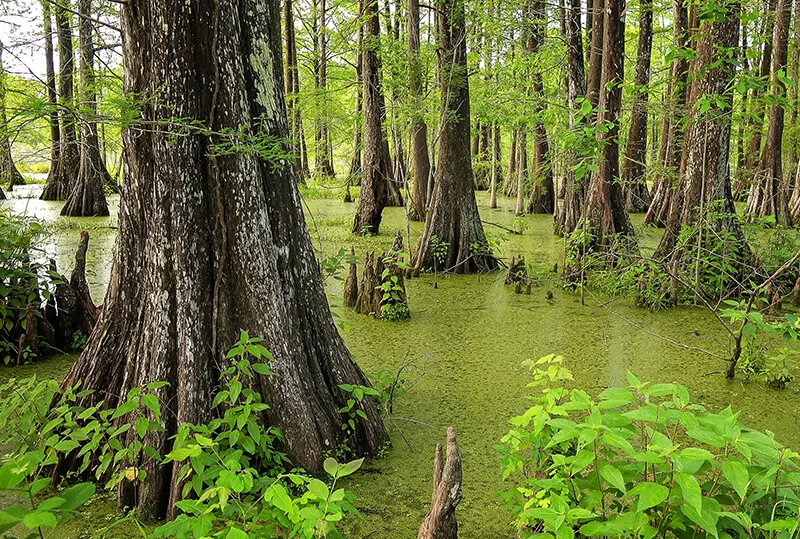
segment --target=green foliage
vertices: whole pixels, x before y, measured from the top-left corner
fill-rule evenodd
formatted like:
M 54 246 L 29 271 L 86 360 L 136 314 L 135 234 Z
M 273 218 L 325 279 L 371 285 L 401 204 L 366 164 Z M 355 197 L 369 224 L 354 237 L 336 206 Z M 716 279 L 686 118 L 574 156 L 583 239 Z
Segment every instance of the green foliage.
M 504 478 L 515 486 L 500 495 L 512 510 L 521 537 L 570 538 L 578 536 L 708 538 L 793 538 L 800 534 L 800 500 L 797 487 L 800 482 L 800 455 L 776 442 L 771 433 L 749 430 L 728 407 L 717 414 L 690 402 L 688 391 L 678 384 L 647 384 L 628 373 L 628 387 L 609 387 L 594 399 L 582 390 L 567 388 L 573 374 L 562 365 L 562 358 L 551 355 L 529 364 L 533 370 L 533 406 L 521 415 L 510 419 L 512 428 L 497 447 L 501 457 Z
M 441 267 L 446 261 L 449 244 L 436 235 L 430 237 L 430 247 L 434 264 L 434 268 L 437 272 L 442 269 Z
M 729 320 L 731 324 L 739 324 L 741 335 L 741 353 L 737 365 L 747 380 L 754 376 L 773 388 L 783 388 L 792 380 L 791 367 L 800 356 L 797 345 L 800 340 L 800 319 L 795 313 L 786 313 L 781 318 L 771 319 L 758 310 L 748 310 L 748 301 L 724 300 L 727 307 L 721 310 L 721 315 Z M 759 303 L 768 305 L 768 300 L 764 298 Z
M 399 303 L 381 305 L 381 319 L 389 321 L 401 321 L 410 319 L 411 315 L 408 303 L 404 301 Z
M 267 363 L 274 358 L 261 344 L 261 339 L 253 338 L 242 332 L 239 340 L 226 356 L 233 364 L 222 372 L 221 379 L 224 388 L 215 395 L 212 404 L 219 416 L 204 425 L 184 424 L 180 426 L 171 452 L 166 455 L 165 463 L 174 462 L 180 466 L 179 480 L 184 482 L 181 501 L 176 504 L 182 512 L 176 519 L 156 529 L 151 537 L 178 537 L 250 538 L 284 536 L 311 537 L 340 537 L 335 524 L 347 513 L 355 513 L 352 494 L 336 488 L 337 480 L 356 471 L 361 466 L 362 460 L 341 464 L 330 458 L 325 461 L 324 468 L 332 480 L 330 485 L 301 473 L 285 472 L 290 461 L 273 446 L 284 438 L 279 429 L 264 426 L 259 417 L 268 407 L 252 387 L 258 385 L 258 377 L 273 375 Z
M 49 285 L 59 283 L 60 275 L 48 271 L 44 264 L 35 259 L 35 240 L 45 233 L 42 225 L 34 219 L 13 215 L 4 209 L 0 209 L 0 341 L 3 345 L 0 350 L 7 365 L 12 359 L 14 347 L 25 329 L 26 319 L 26 306 L 30 303 L 38 307 L 42 300 L 51 297 Z
M 106 478 L 108 489 L 115 486 L 122 480 L 144 480 L 145 472 L 124 463 L 160 458 L 156 452 L 142 444 L 143 435 L 150 430 L 161 430 L 159 402 L 154 393 L 163 383 L 155 383 L 132 390 L 116 409 L 103 407 L 103 401 L 87 408 L 80 403 L 91 394 L 74 387 L 62 391 L 55 380 L 40 381 L 34 378 L 20 380 L 12 379 L 0 387 L 0 442 L 7 450 L 0 467 L 0 492 L 13 501 L 0 512 L 0 533 L 8 530 L 21 522 L 30 530 L 41 532 L 41 528 L 56 528 L 71 518 L 78 509 L 92 498 L 96 488 L 93 482 L 79 482 L 65 488 L 51 489 L 53 466 L 69 458 L 73 465 L 65 480 L 71 481 L 88 475 L 98 480 Z M 147 419 L 149 413 L 156 421 Z

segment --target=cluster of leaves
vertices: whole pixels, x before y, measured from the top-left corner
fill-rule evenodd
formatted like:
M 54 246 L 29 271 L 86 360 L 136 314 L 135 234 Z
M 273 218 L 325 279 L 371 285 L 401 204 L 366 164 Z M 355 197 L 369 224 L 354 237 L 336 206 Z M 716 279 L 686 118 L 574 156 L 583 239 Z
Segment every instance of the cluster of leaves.
M 796 345 L 800 339 L 800 319 L 795 313 L 785 313 L 781 318 L 770 318 L 760 311 L 748 309 L 748 301 L 725 300 L 726 308 L 721 309 L 721 315 L 728 319 L 731 324 L 739 324 L 741 335 L 741 354 L 738 361 L 738 366 L 747 380 L 751 377 L 759 378 L 770 387 L 783 388 L 793 379 L 791 368 L 800 355 Z M 768 304 L 768 300 L 764 298 L 758 303 L 762 305 Z
M 20 335 L 24 332 L 26 324 L 26 308 L 29 303 L 35 305 L 39 314 L 38 304 L 49 298 L 51 292 L 44 279 L 47 275 L 52 284 L 56 284 L 60 278 L 56 273 L 48 271 L 42 263 L 36 261 L 33 255 L 35 240 L 45 232 L 42 226 L 37 220 L 13 215 L 6 210 L 0 208 L 0 354 L 7 365 L 15 355 L 13 352 Z
M 9 449 L 2 459 L 0 470 L 0 490 L 12 501 L 0 513 L 0 534 L 21 523 L 27 528 L 42 533 L 41 528 L 56 528 L 74 515 L 75 511 L 93 496 L 96 488 L 94 482 L 79 482 L 63 489 L 53 489 L 53 467 L 68 459 L 73 465 L 64 480 L 68 482 L 88 474 L 98 480 L 106 479 L 108 489 L 113 487 L 123 480 L 142 480 L 146 476 L 143 470 L 126 468 L 124 463 L 159 458 L 156 452 L 142 444 L 142 437 L 151 429 L 159 429 L 159 404 L 154 392 L 164 383 L 156 383 L 132 390 L 117 409 L 104 408 L 102 401 L 87 408 L 79 403 L 91 393 L 75 387 L 62 390 L 54 380 L 40 381 L 34 377 L 22 380 L 12 379 L 0 388 L 0 444 Z M 149 410 L 157 420 L 146 419 L 143 409 Z
M 381 283 L 377 288 L 382 291 L 381 308 L 381 319 L 391 321 L 400 321 L 409 319 L 411 315 L 410 310 L 405 295 L 405 290 L 401 281 L 402 277 L 401 273 L 410 268 L 405 259 L 406 253 L 393 251 L 383 260 L 384 268 L 380 277 Z
M 513 488 L 501 494 L 512 510 L 521 537 L 566 539 L 578 536 L 709 538 L 772 538 L 789 539 L 800 534 L 799 455 L 776 442 L 771 434 L 748 429 L 729 408 L 715 414 L 690 401 L 687 389 L 677 384 L 644 384 L 628 372 L 629 387 L 610 387 L 593 399 L 584 391 L 565 387 L 573 376 L 562 364 L 562 358 L 550 355 L 530 364 L 535 378 L 528 386 L 539 391 L 530 397 L 534 404 L 527 412 L 510 420 L 513 427 L 496 448 L 500 452 L 504 479 L 513 482 Z
M 263 425 L 260 416 L 267 406 L 252 387 L 258 384 L 257 377 L 273 375 L 268 364 L 273 358 L 259 340 L 244 333 L 227 355 L 232 365 L 221 374 L 221 389 L 214 397 L 215 418 L 203 425 L 184 424 L 179 429 L 170 452 L 163 457 L 142 442 L 149 433 L 162 431 L 159 390 L 168 384 L 159 381 L 130 391 L 117 408 L 106 407 L 102 401 L 87 407 L 82 405 L 92 394 L 75 387 L 62 391 L 56 381 L 12 380 L 0 387 L 0 444 L 9 449 L 0 462 L 0 494 L 10 501 L 0 513 L 0 534 L 20 524 L 42 535 L 42 528 L 57 528 L 93 497 L 96 489 L 95 482 L 80 482 L 68 487 L 53 483 L 53 468 L 69 462 L 64 482 L 89 476 L 104 481 L 106 488 L 113 488 L 123 481 L 145 481 L 147 464 L 180 466 L 178 480 L 183 485 L 182 500 L 176 503 L 183 514 L 149 534 L 142 525 L 138 527 L 143 537 L 208 537 L 234 539 L 281 536 L 313 538 L 339 537 L 335 524 L 347 513 L 354 513 L 353 494 L 335 487 L 337 480 L 358 470 L 362 460 L 341 464 L 330 458 L 323 464 L 332 484 L 289 470 L 291 463 L 274 445 L 283 439 L 280 430 Z M 136 517 L 122 517 L 109 528 Z
M 220 375 L 225 387 L 215 395 L 212 405 L 218 412 L 218 417 L 203 425 L 184 424 L 180 427 L 171 452 L 166 455 L 165 462 L 180 465 L 178 481 L 183 482 L 182 501 L 175 503 L 183 513 L 172 521 L 156 529 L 151 537 L 208 537 L 234 539 L 281 536 L 302 537 L 339 537 L 335 525 L 345 514 L 357 512 L 352 505 L 353 495 L 335 487 L 337 479 L 353 473 L 360 467 L 362 460 L 341 464 L 331 457 L 325 461 L 324 468 L 333 481 L 330 487 L 322 481 L 297 472 L 286 472 L 290 461 L 274 447 L 283 437 L 279 429 L 264 426 L 259 418 L 268 407 L 262 400 L 260 393 L 247 386 L 258 385 L 257 377 L 273 375 L 268 364 L 273 358 L 258 338 L 251 338 L 243 331 L 239 340 L 227 355 L 233 364 Z

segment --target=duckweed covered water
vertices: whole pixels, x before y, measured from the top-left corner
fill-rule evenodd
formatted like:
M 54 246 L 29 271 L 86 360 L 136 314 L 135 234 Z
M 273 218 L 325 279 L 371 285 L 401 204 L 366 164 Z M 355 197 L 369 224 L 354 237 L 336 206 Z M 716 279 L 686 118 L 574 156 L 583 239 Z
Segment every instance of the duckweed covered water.
M 528 295 L 516 295 L 504 283 L 503 271 L 487 275 L 449 276 L 424 275 L 406 283 L 412 315 L 410 322 L 390 323 L 355 314 L 341 306 L 341 283 L 331 279 L 327 283 L 333 310 L 346 328 L 343 338 L 363 369 L 371 375 L 385 370 L 390 377 L 405 363 L 406 394 L 395 401 L 392 419 L 388 423 L 394 447 L 382 458 L 371 461 L 345 485 L 358 494 L 361 515 L 343 522 L 345 537 L 413 538 L 430 502 L 433 454 L 436 443 L 444 441 L 446 426 L 456 428 L 463 461 L 463 501 L 457 511 L 462 539 L 509 538 L 516 536 L 496 493 L 510 486 L 502 484 L 498 459 L 492 447 L 508 429 L 507 419 L 527 408 L 525 387 L 531 376 L 521 363 L 553 352 L 564 356 L 577 385 L 595 394 L 612 385 L 624 385 L 627 370 L 650 382 L 678 382 L 688 387 L 693 401 L 717 409 L 731 405 L 750 426 L 773 431 L 780 442 L 799 448 L 800 385 L 796 382 L 784 390 L 766 389 L 755 383 L 725 382 L 723 360 L 677 346 L 635 327 L 724 357 L 730 354 L 728 335 L 713 315 L 703 310 L 685 307 L 653 313 L 633 307 L 629 299 L 595 298 L 588 293 L 583 306 L 578 295 L 560 290 L 554 277 Z M 357 238 L 349 233 L 355 206 L 335 200 L 314 199 L 307 201 L 314 218 L 309 220 L 313 242 L 325 257 L 353 244 L 360 259 L 366 250 L 388 250 L 396 230 L 406 231 L 402 208 L 386 208 L 379 237 Z M 482 218 L 509 227 L 522 226 L 525 233 L 516 236 L 487 224 L 486 231 L 500 241 L 503 258 L 520 253 L 543 273 L 557 261 L 563 246 L 552 234 L 551 216 L 532 216 L 514 222 L 512 200 L 502 200 L 500 209 L 490 211 L 480 193 Z M 114 230 L 104 225 L 108 220 L 65 220 L 57 216 L 56 203 L 40 203 L 39 216 L 56 224 L 52 243 L 63 259 L 70 259 L 81 226 L 96 226 L 90 246 L 95 298 L 107 280 Z M 643 229 L 639 235 L 643 249 L 653 249 L 661 231 Z M 98 529 L 96 507 L 90 518 L 75 521 L 70 529 Z M 50 360 L 34 366 L 44 376 L 61 375 L 61 369 L 49 370 Z M 423 224 L 411 222 L 412 245 Z M 553 290 L 553 301 L 545 300 L 546 290 Z M 65 260 L 62 273 L 72 268 Z M 102 501 L 108 512 L 114 506 Z

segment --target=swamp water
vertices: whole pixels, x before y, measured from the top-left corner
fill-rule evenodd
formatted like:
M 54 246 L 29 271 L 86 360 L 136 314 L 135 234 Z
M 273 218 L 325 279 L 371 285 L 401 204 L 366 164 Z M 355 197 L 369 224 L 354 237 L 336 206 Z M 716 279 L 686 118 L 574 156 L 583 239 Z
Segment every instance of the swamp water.
M 343 337 L 364 371 L 371 376 L 384 370 L 392 377 L 402 365 L 414 360 L 404 371 L 407 393 L 395 400 L 392 419 L 387 422 L 394 446 L 383 458 L 370 461 L 343 485 L 357 494 L 360 517 L 348 517 L 340 527 L 347 538 L 413 538 L 430 502 L 433 455 L 436 443 L 445 441 L 445 427 L 455 427 L 463 461 L 463 500 L 457 511 L 461 539 L 514 538 L 509 516 L 496 493 L 512 486 L 502 484 L 498 458 L 492 446 L 509 430 L 507 419 L 527 409 L 526 385 L 532 377 L 521 362 L 553 353 L 562 355 L 575 377 L 575 385 L 595 395 L 607 386 L 626 385 L 626 370 L 649 382 L 677 382 L 688 387 L 693 401 L 716 410 L 731 405 L 749 426 L 773 431 L 780 442 L 800 449 L 800 385 L 797 381 L 781 391 L 765 388 L 755 383 L 725 382 L 723 360 L 677 346 L 637 328 L 726 357 L 730 352 L 729 336 L 713 315 L 701 309 L 683 307 L 654 313 L 633 307 L 630 299 L 598 300 L 588 293 L 582 306 L 578 295 L 561 290 L 556 280 L 546 281 L 530 295 L 515 295 L 512 288 L 504 285 L 505 271 L 484 275 L 452 276 L 426 275 L 406 282 L 412 320 L 398 323 L 382 322 L 342 308 L 340 281 L 327 280 L 332 308 L 344 328 Z M 90 231 L 88 279 L 96 302 L 101 303 L 110 265 L 117 219 L 59 218 L 60 203 L 42 202 L 35 199 L 11 199 L 3 204 L 38 217 L 54 227 L 45 251 L 56 254 L 60 272 L 69 275 L 80 229 Z M 388 251 L 396 230 L 406 231 L 402 208 L 386 208 L 379 237 L 355 238 L 350 232 L 355 205 L 328 199 L 308 199 L 306 211 L 313 242 L 322 258 L 354 245 L 360 261 L 367 250 Z M 497 210 L 487 208 L 487 193 L 478 193 L 482 218 L 509 227 L 522 226 L 524 233 L 516 236 L 489 225 L 485 227 L 491 238 L 505 237 L 499 246 L 504 260 L 521 253 L 535 269 L 550 268 L 558 259 L 563 245 L 553 236 L 551 216 L 513 217 L 514 200 L 502 199 Z M 69 524 L 69 537 L 84 537 L 114 520 L 112 500 L 104 498 Z M 61 377 L 70 366 L 70 356 L 61 356 L 32 365 L 6 369 L 1 376 Z M 655 247 L 661 231 L 641 229 L 640 240 L 644 249 Z M 110 537 L 136 537 L 134 531 L 120 529 Z M 423 224 L 411 223 L 412 245 Z M 546 290 L 553 290 L 553 301 L 545 301 Z M 119 205 L 112 196 L 112 216 Z

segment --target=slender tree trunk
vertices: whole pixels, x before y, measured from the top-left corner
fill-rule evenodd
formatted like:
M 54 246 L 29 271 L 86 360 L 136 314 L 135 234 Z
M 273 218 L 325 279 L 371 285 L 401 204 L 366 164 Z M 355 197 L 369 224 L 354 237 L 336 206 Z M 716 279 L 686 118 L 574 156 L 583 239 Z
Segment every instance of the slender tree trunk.
M 619 180 L 619 117 L 624 76 L 624 0 L 605 0 L 605 12 L 603 30 L 602 77 L 597 124 L 597 140 L 601 153 L 599 171 L 590 180 L 583 218 L 588 231 L 593 235 L 595 248 L 610 248 L 613 241 L 621 240 L 635 243 L 634 230 L 624 203 L 624 197 Z
M 10 137 L 6 113 L 5 102 L 6 89 L 5 82 L 5 72 L 3 66 L 2 57 L 4 46 L 0 40 L 0 199 L 5 199 L 5 195 L 2 190 L 1 185 L 8 185 L 8 189 L 12 190 L 14 185 L 21 185 L 25 183 L 24 179 L 14 163 L 11 152 Z
M 434 268 L 461 273 L 493 270 L 497 268 L 497 261 L 489 252 L 474 194 L 470 150 L 470 118 L 469 87 L 467 67 L 464 0 L 436 0 L 438 24 L 441 100 L 439 135 L 439 146 L 434 193 L 415 255 L 414 268 Z M 440 246 L 447 248 L 443 256 L 439 256 Z
M 567 65 L 568 103 L 570 112 L 569 123 L 570 130 L 574 131 L 583 127 L 579 119 L 579 111 L 580 107 L 578 100 L 586 95 L 586 81 L 584 73 L 584 69 L 580 17 L 580 0 L 569 0 L 567 5 L 566 22 L 565 28 L 566 32 L 565 41 L 567 45 Z M 572 146 L 565 149 L 567 164 L 566 170 L 564 203 L 560 206 L 558 215 L 554 222 L 555 233 L 562 237 L 575 231 L 579 225 L 582 212 L 586 189 L 586 178 L 578 178 L 573 167 L 578 158 L 580 149 Z
M 428 202 L 426 186 L 430 170 L 430 161 L 428 153 L 427 128 L 423 114 L 423 76 L 419 53 L 420 49 L 420 33 L 419 0 L 408 0 L 408 31 L 409 71 L 409 88 L 411 96 L 412 117 L 411 124 L 411 151 L 413 175 L 413 186 L 410 217 L 415 220 L 424 221 Z
M 652 0 L 642 0 L 640 6 L 639 35 L 637 57 L 634 95 L 626 153 L 626 157 L 623 169 L 623 181 L 627 209 L 631 212 L 645 212 L 649 207 L 651 199 L 646 180 L 647 130 L 649 89 L 651 54 L 653 38 L 653 5 Z
M 366 44 L 362 53 L 363 64 L 362 66 L 364 106 L 364 157 L 360 195 L 352 232 L 359 234 L 378 234 L 383 210 L 387 203 L 389 186 L 391 179 L 391 164 L 386 137 L 383 125 L 386 117 L 385 103 L 380 81 L 378 53 L 380 40 L 378 0 L 364 0 L 364 13 Z
M 789 212 L 788 197 L 788 187 L 783 179 L 782 150 L 785 112 L 783 102 L 786 97 L 786 88 L 779 75 L 786 72 L 788 53 L 788 40 L 791 15 L 792 0 L 777 0 L 773 45 L 771 102 L 765 147 L 754 179 L 752 192 L 754 197 L 753 206 L 756 211 L 753 215 L 759 217 L 773 216 L 777 224 L 786 227 L 792 226 L 792 219 Z
M 690 77 L 693 81 L 687 100 L 689 113 L 678 188 L 672 199 L 666 229 L 655 255 L 664 260 L 677 260 L 677 264 L 684 266 L 696 261 L 695 252 L 703 246 L 699 242 L 710 244 L 722 237 L 725 244 L 723 251 L 718 253 L 732 270 L 724 274 L 723 292 L 736 292 L 752 271 L 746 264 L 751 260 L 751 253 L 736 217 L 732 197 L 729 170 L 729 154 L 731 127 L 732 80 L 736 69 L 735 57 L 729 56 L 728 51 L 737 47 L 740 9 L 739 0 L 728 0 L 719 7 L 726 9 L 726 15 L 714 21 L 705 20 L 699 23 L 695 49 L 697 57 L 691 62 Z M 679 244 L 678 237 L 683 226 L 697 226 L 698 232 L 686 242 Z M 708 109 L 702 113 L 696 103 L 707 96 L 715 97 Z M 707 230 L 702 239 L 699 230 Z
M 604 0 L 593 0 L 592 5 L 592 26 L 587 79 L 587 99 L 591 103 L 593 110 L 597 109 L 600 97 L 603 60 L 603 55 L 604 51 L 603 46 L 604 22 L 607 6 L 604 5 Z
M 511 132 L 510 151 L 509 156 L 508 179 L 505 188 L 505 196 L 512 196 L 512 194 L 516 192 L 516 184 L 515 180 L 517 173 L 517 160 L 518 138 L 519 133 L 517 129 L 512 129 Z
M 228 363 L 224 354 L 243 330 L 261 338 L 275 357 L 269 361 L 275 376 L 257 376 L 251 383 L 270 407 L 263 415 L 263 423 L 280 428 L 286 438 L 282 447 L 294 464 L 318 473 L 326 456 L 344 442 L 356 452 L 376 453 L 388 438 L 377 412 L 366 400 L 355 403 L 366 415 L 349 434 L 341 428 L 347 419 L 338 411 L 350 396 L 339 385 L 368 383 L 356 364 L 352 361 L 333 323 L 300 204 L 293 167 L 277 165 L 250 151 L 214 157 L 208 150 L 223 140 L 216 133 L 248 128 L 247 136 L 281 140 L 288 138 L 281 64 L 279 0 L 188 0 L 177 7 L 153 0 L 129 0 L 122 7 L 124 91 L 140 97 L 144 126 L 161 125 L 160 130 L 129 128 L 124 132 L 125 190 L 119 213 L 119 230 L 111 277 L 102 313 L 87 345 L 63 383 L 96 391 L 85 400 L 104 399 L 104 406 L 115 407 L 131 388 L 157 380 L 170 382 L 156 392 L 161 404 L 163 432 L 148 432 L 143 442 L 163 455 L 169 452 L 179 424 L 207 422 L 218 374 Z M 165 466 L 150 460 L 129 463 L 147 472 L 145 481 L 120 485 L 120 504 L 138 508 L 140 518 L 155 520 L 174 513 L 174 503 L 181 498 L 180 463 Z M 171 121 L 177 114 L 206 128 L 191 131 Z
M 81 115 L 83 122 L 80 132 L 81 141 L 80 150 L 79 173 L 74 187 L 66 203 L 62 208 L 61 215 L 70 216 L 109 216 L 109 211 L 103 187 L 108 173 L 102 160 L 97 133 L 95 76 L 94 75 L 94 48 L 92 20 L 92 0 L 78 0 L 79 19 L 80 85 Z
M 501 180 L 501 168 L 499 165 L 501 140 L 499 126 L 496 121 L 492 129 L 493 139 L 492 164 L 490 190 L 490 199 L 489 206 L 492 210 L 497 208 L 497 194 L 498 184 Z
M 327 98 L 327 66 L 328 62 L 327 47 L 327 11 L 326 0 L 317 0 L 317 21 L 315 49 L 318 55 L 316 64 L 315 87 L 317 98 L 317 111 L 315 141 L 315 173 L 321 177 L 331 177 L 335 175 L 332 158 L 332 148 L 328 129 Z
M 673 43 L 676 53 L 671 63 L 667 97 L 661 124 L 661 145 L 659 153 L 660 171 L 654 181 L 651 203 L 645 216 L 644 223 L 665 227 L 672 199 L 676 190 L 684 137 L 683 119 L 686 112 L 686 102 L 688 78 L 688 63 L 682 52 L 686 49 L 689 29 L 688 12 L 682 0 L 673 0 Z
M 755 88 L 751 93 L 750 111 L 748 124 L 751 131 L 751 135 L 745 160 L 745 178 L 749 193 L 746 208 L 748 212 L 754 213 L 758 211 L 759 198 L 757 194 L 758 187 L 754 177 L 761 156 L 762 136 L 764 125 L 765 107 L 764 96 L 765 90 L 761 88 Z M 758 75 L 759 79 L 763 81 L 764 89 L 768 86 L 772 58 L 773 40 L 773 35 L 775 23 L 776 0 L 767 0 L 765 19 L 765 40 Z
M 287 114 L 290 124 L 290 132 L 292 143 L 292 150 L 298 181 L 305 184 L 305 179 L 309 174 L 308 160 L 305 145 L 300 107 L 297 101 L 300 91 L 296 46 L 293 0 L 283 0 L 284 51 L 284 70 L 286 94 Z
M 553 181 L 553 171 L 547 133 L 543 118 L 545 111 L 545 107 L 543 102 L 544 90 L 542 74 L 537 67 L 532 74 L 532 89 L 534 97 L 533 108 L 533 170 L 530 201 L 528 203 L 528 212 L 532 214 L 542 213 L 547 214 L 553 214 L 555 207 L 555 197 Z M 532 0 L 531 5 L 531 23 L 527 40 L 527 50 L 533 56 L 538 55 L 544 44 L 547 20 L 544 0 Z
M 524 214 L 525 210 L 524 198 L 525 188 L 528 178 L 528 172 L 527 133 L 524 128 L 519 130 L 517 154 L 517 170 L 516 195 L 515 216 L 520 216 Z
M 48 178 L 53 176 L 58 166 L 61 143 L 61 138 L 57 102 L 57 98 L 54 53 L 53 41 L 52 18 L 50 4 L 50 0 L 42 0 L 44 45 L 45 54 L 46 80 L 48 99 L 51 148 L 50 164 Z
M 348 175 L 348 183 L 352 183 L 354 179 L 358 181 L 354 183 L 360 183 L 360 175 L 362 171 L 362 112 L 363 84 L 362 69 L 363 59 L 362 54 L 364 43 L 364 24 L 362 20 L 358 25 L 356 51 L 356 61 L 355 68 L 356 76 L 353 142 L 353 147 L 351 160 Z M 358 16 L 360 20 L 363 16 L 363 0 L 358 0 Z
M 59 91 L 58 102 L 60 110 L 60 130 L 59 149 L 57 153 L 57 162 L 51 167 L 46 184 L 41 196 L 41 200 L 66 200 L 72 192 L 78 174 L 80 162 L 77 144 L 74 115 L 74 91 L 73 87 L 74 59 L 71 22 L 71 13 L 65 9 L 63 5 L 54 5 L 54 12 L 56 23 L 59 48 L 59 68 L 58 87 Z M 67 7 L 69 0 L 64 0 Z

